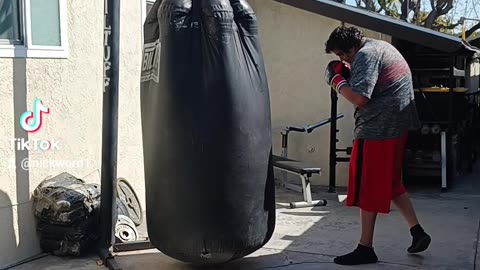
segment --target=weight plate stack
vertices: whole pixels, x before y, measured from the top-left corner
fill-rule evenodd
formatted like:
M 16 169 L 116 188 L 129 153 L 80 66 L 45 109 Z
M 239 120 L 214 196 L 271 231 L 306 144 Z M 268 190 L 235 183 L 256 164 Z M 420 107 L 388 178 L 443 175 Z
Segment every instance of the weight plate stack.
M 139 235 L 136 229 L 136 227 L 132 220 L 128 217 L 123 215 L 118 215 L 117 224 L 116 222 L 115 231 L 115 236 L 118 242 L 122 242 L 123 243 L 127 242 L 136 241 L 138 240 L 138 235 Z

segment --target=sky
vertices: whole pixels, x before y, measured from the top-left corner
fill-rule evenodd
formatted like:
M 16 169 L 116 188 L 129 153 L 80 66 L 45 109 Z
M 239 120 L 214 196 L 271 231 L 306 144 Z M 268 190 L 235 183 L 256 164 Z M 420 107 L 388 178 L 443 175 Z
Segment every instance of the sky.
M 467 18 L 480 19 L 480 0 L 454 0 L 454 8 L 447 14 L 452 16 L 454 22 L 457 22 L 462 16 Z M 429 12 L 431 9 L 430 0 L 421 0 L 421 10 Z M 473 25 L 479 23 L 475 21 L 466 21 L 466 25 L 467 29 Z M 356 6 L 356 0 L 346 0 L 346 4 L 352 6 Z

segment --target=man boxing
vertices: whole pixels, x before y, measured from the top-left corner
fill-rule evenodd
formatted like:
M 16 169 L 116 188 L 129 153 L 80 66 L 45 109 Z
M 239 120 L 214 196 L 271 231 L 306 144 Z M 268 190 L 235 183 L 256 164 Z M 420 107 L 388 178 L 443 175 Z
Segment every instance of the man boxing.
M 325 78 L 332 88 L 355 106 L 355 116 L 354 143 L 350 161 L 349 178 L 346 205 L 360 207 L 361 231 L 360 241 L 355 250 L 345 255 L 339 256 L 334 259 L 335 264 L 352 265 L 378 262 L 378 259 L 373 248 L 373 236 L 377 213 L 389 213 L 392 200 L 408 223 L 413 240 L 407 252 L 414 253 L 426 250 L 432 240 L 419 224 L 411 202 L 401 180 L 401 172 L 404 149 L 409 130 L 419 128 L 420 124 L 414 101 L 413 85 L 409 66 L 397 49 L 387 42 L 364 37 L 360 31 L 353 27 L 338 27 L 331 34 L 326 44 L 325 53 L 335 53 L 342 61 L 333 61 L 328 64 L 325 73 Z

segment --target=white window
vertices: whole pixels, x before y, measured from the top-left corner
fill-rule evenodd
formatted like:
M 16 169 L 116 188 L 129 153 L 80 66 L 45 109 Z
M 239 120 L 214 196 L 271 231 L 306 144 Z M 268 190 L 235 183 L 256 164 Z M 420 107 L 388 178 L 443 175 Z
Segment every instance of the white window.
M 66 58 L 68 55 L 66 5 L 66 0 L 0 0 L 0 57 L 25 57 L 48 58 Z

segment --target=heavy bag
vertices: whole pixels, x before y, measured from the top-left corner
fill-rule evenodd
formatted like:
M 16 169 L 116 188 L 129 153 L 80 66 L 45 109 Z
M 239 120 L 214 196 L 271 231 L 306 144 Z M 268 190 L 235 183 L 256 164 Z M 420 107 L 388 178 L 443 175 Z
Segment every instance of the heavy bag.
M 163 253 L 178 260 L 195 264 L 215 264 L 227 262 L 248 255 L 261 247 L 271 238 L 275 225 L 275 204 L 273 170 L 271 159 L 272 145 L 271 118 L 269 92 L 263 58 L 259 44 L 256 16 L 247 2 L 243 0 L 157 0 L 148 15 L 144 27 L 144 51 L 142 67 L 141 106 L 145 171 L 148 233 L 152 244 Z

